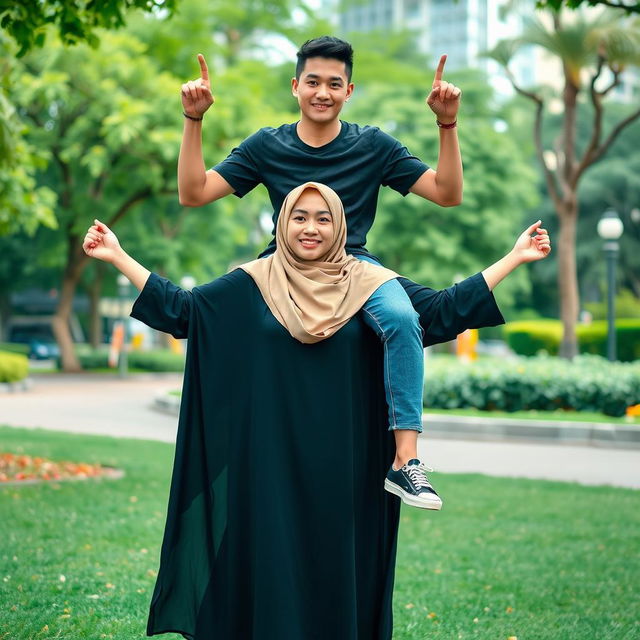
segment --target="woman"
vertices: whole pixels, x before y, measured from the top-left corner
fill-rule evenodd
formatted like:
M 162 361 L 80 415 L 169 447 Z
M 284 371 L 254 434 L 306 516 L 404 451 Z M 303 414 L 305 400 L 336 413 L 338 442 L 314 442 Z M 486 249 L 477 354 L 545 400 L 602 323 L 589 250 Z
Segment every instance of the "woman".
M 273 256 L 250 263 L 188 293 L 142 267 L 122 250 L 115 235 L 99 221 L 88 230 L 83 246 L 88 255 L 113 263 L 141 292 L 131 315 L 155 328 L 189 340 L 174 465 L 160 565 L 147 627 L 147 635 L 175 632 L 190 640 L 390 640 L 392 633 L 392 595 L 400 501 L 384 491 L 381 480 L 394 456 L 394 439 L 386 427 L 381 344 L 356 312 L 371 290 L 396 274 L 344 255 L 344 218 L 323 185 L 308 183 L 292 191 L 280 214 L 277 233 L 279 247 Z M 531 239 L 535 224 L 519 238 L 514 251 L 493 266 L 457 286 L 425 297 L 422 313 L 433 316 L 431 340 L 453 337 L 474 316 L 476 325 L 502 322 L 489 289 L 517 265 L 549 251 L 545 232 Z M 309 188 L 323 194 L 335 228 L 316 242 L 304 242 L 304 233 L 295 231 L 297 203 Z M 309 281 L 339 288 L 338 296 L 308 295 Z M 300 342 L 305 333 L 322 339 L 311 343 Z M 291 267 L 286 254 L 294 255 L 300 267 Z

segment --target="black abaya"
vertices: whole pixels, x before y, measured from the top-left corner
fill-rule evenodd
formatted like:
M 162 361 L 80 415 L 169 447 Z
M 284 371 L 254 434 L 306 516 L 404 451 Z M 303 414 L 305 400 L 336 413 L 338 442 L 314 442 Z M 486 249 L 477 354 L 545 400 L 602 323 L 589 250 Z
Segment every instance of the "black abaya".
M 382 371 L 383 351 L 377 336 L 356 316 L 331 338 L 312 345 L 297 343 L 272 315 L 248 273 L 238 269 L 188 293 L 152 273 L 134 306 L 132 316 L 155 328 L 189 340 L 172 481 L 159 572 L 150 608 L 147 635 L 176 632 L 192 640 L 390 640 L 392 635 L 392 596 L 400 501 L 383 490 L 383 480 L 394 455 L 394 438 L 388 430 Z M 469 306 L 475 311 L 476 327 L 503 321 L 484 282 L 475 276 L 456 287 L 424 297 L 421 303 L 425 340 L 459 330 Z

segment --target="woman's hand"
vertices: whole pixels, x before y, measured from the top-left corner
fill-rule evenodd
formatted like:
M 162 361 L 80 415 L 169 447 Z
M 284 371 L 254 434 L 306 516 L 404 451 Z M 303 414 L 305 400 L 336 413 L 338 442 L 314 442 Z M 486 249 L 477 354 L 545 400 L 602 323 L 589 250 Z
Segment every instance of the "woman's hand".
M 442 80 L 442 76 L 447 56 L 442 54 L 435 74 L 431 92 L 426 99 L 426 103 L 436 115 L 438 121 L 444 124 L 450 124 L 456 121 L 461 97 L 461 90 L 452 84 Z
M 208 68 L 204 56 L 198 53 L 198 61 L 200 65 L 201 75 L 198 79 L 188 82 L 182 85 L 181 90 L 182 104 L 184 113 L 195 118 L 201 118 L 203 115 L 214 102 L 214 97 L 211 92 L 210 85 Z
M 88 256 L 111 263 L 121 254 L 124 253 L 116 236 L 105 224 L 95 219 L 93 224 L 88 230 L 82 245 L 85 252 Z
M 547 230 L 541 228 L 542 222 L 539 220 L 523 232 L 518 238 L 513 248 L 512 252 L 519 258 L 521 262 L 531 262 L 543 259 L 547 257 L 551 251 L 550 240 Z

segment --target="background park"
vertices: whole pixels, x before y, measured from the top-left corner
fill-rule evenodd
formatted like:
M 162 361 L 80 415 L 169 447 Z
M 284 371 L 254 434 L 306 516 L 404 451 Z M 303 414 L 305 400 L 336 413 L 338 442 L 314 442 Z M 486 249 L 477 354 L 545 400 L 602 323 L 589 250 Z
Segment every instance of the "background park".
M 355 95 L 342 114 L 345 120 L 382 127 L 430 165 L 436 162 L 438 131 L 424 102 L 440 53 L 424 45 L 415 17 L 432 10 L 432 31 L 447 31 L 460 17 L 485 25 L 470 7 L 499 8 L 506 36 L 487 43 L 473 64 L 447 64 L 446 78 L 463 89 L 459 134 L 465 170 L 464 203 L 447 209 L 384 188 L 368 246 L 391 269 L 438 289 L 481 270 L 509 250 L 520 231 L 539 218 L 552 235 L 553 251 L 548 259 L 519 269 L 495 290 L 507 323 L 428 350 L 425 387 L 425 426 L 445 419 L 436 438 L 449 429 L 468 440 L 530 436 L 572 456 L 579 448 L 595 450 L 594 465 L 616 465 L 614 454 L 638 455 L 640 424 L 640 5 L 631 1 L 451 2 L 387 2 L 415 19 L 386 30 L 365 27 L 377 4 L 364 0 L 304 4 L 302 0 L 114 1 L 102 4 L 29 0 L 0 4 L 0 626 L 0 640 L 103 638 L 142 638 L 157 568 L 174 449 L 170 429 L 158 437 L 149 398 L 138 393 L 137 403 L 151 426 L 144 433 L 124 423 L 112 432 L 91 427 L 100 410 L 100 390 L 134 388 L 138 381 L 157 381 L 169 405 L 176 403 L 184 357 L 182 344 L 123 321 L 135 294 L 114 270 L 83 255 L 81 241 L 94 217 L 114 228 L 127 250 L 145 265 L 189 289 L 255 257 L 269 241 L 271 213 L 265 189 L 198 208 L 181 207 L 177 199 L 176 162 L 182 132 L 179 85 L 198 76 L 197 52 L 207 56 L 216 103 L 204 118 L 204 156 L 212 166 L 257 128 L 296 121 L 298 110 L 289 88 L 297 45 L 325 32 L 343 36 L 355 45 Z M 395 638 L 570 639 L 640 638 L 639 574 L 640 474 L 623 483 L 601 468 L 597 478 L 498 477 L 462 466 L 436 476 L 447 506 L 437 518 L 403 509 L 394 599 Z M 83 427 L 62 408 L 84 394 Z M 526 60 L 540 61 L 536 77 L 520 73 Z M 122 477 L 108 477 L 111 466 L 125 472 Z M 42 416 L 31 420 L 28 404 Z

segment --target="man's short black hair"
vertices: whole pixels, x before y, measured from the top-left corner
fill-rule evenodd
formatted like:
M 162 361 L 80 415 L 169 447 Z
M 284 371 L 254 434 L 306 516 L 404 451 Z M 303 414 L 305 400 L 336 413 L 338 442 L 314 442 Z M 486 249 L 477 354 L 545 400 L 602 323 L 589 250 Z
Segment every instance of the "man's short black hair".
M 297 53 L 296 78 L 299 79 L 308 58 L 318 57 L 335 59 L 344 62 L 348 82 L 351 81 L 353 62 L 353 50 L 351 45 L 347 42 L 332 36 L 323 36 L 306 41 Z

